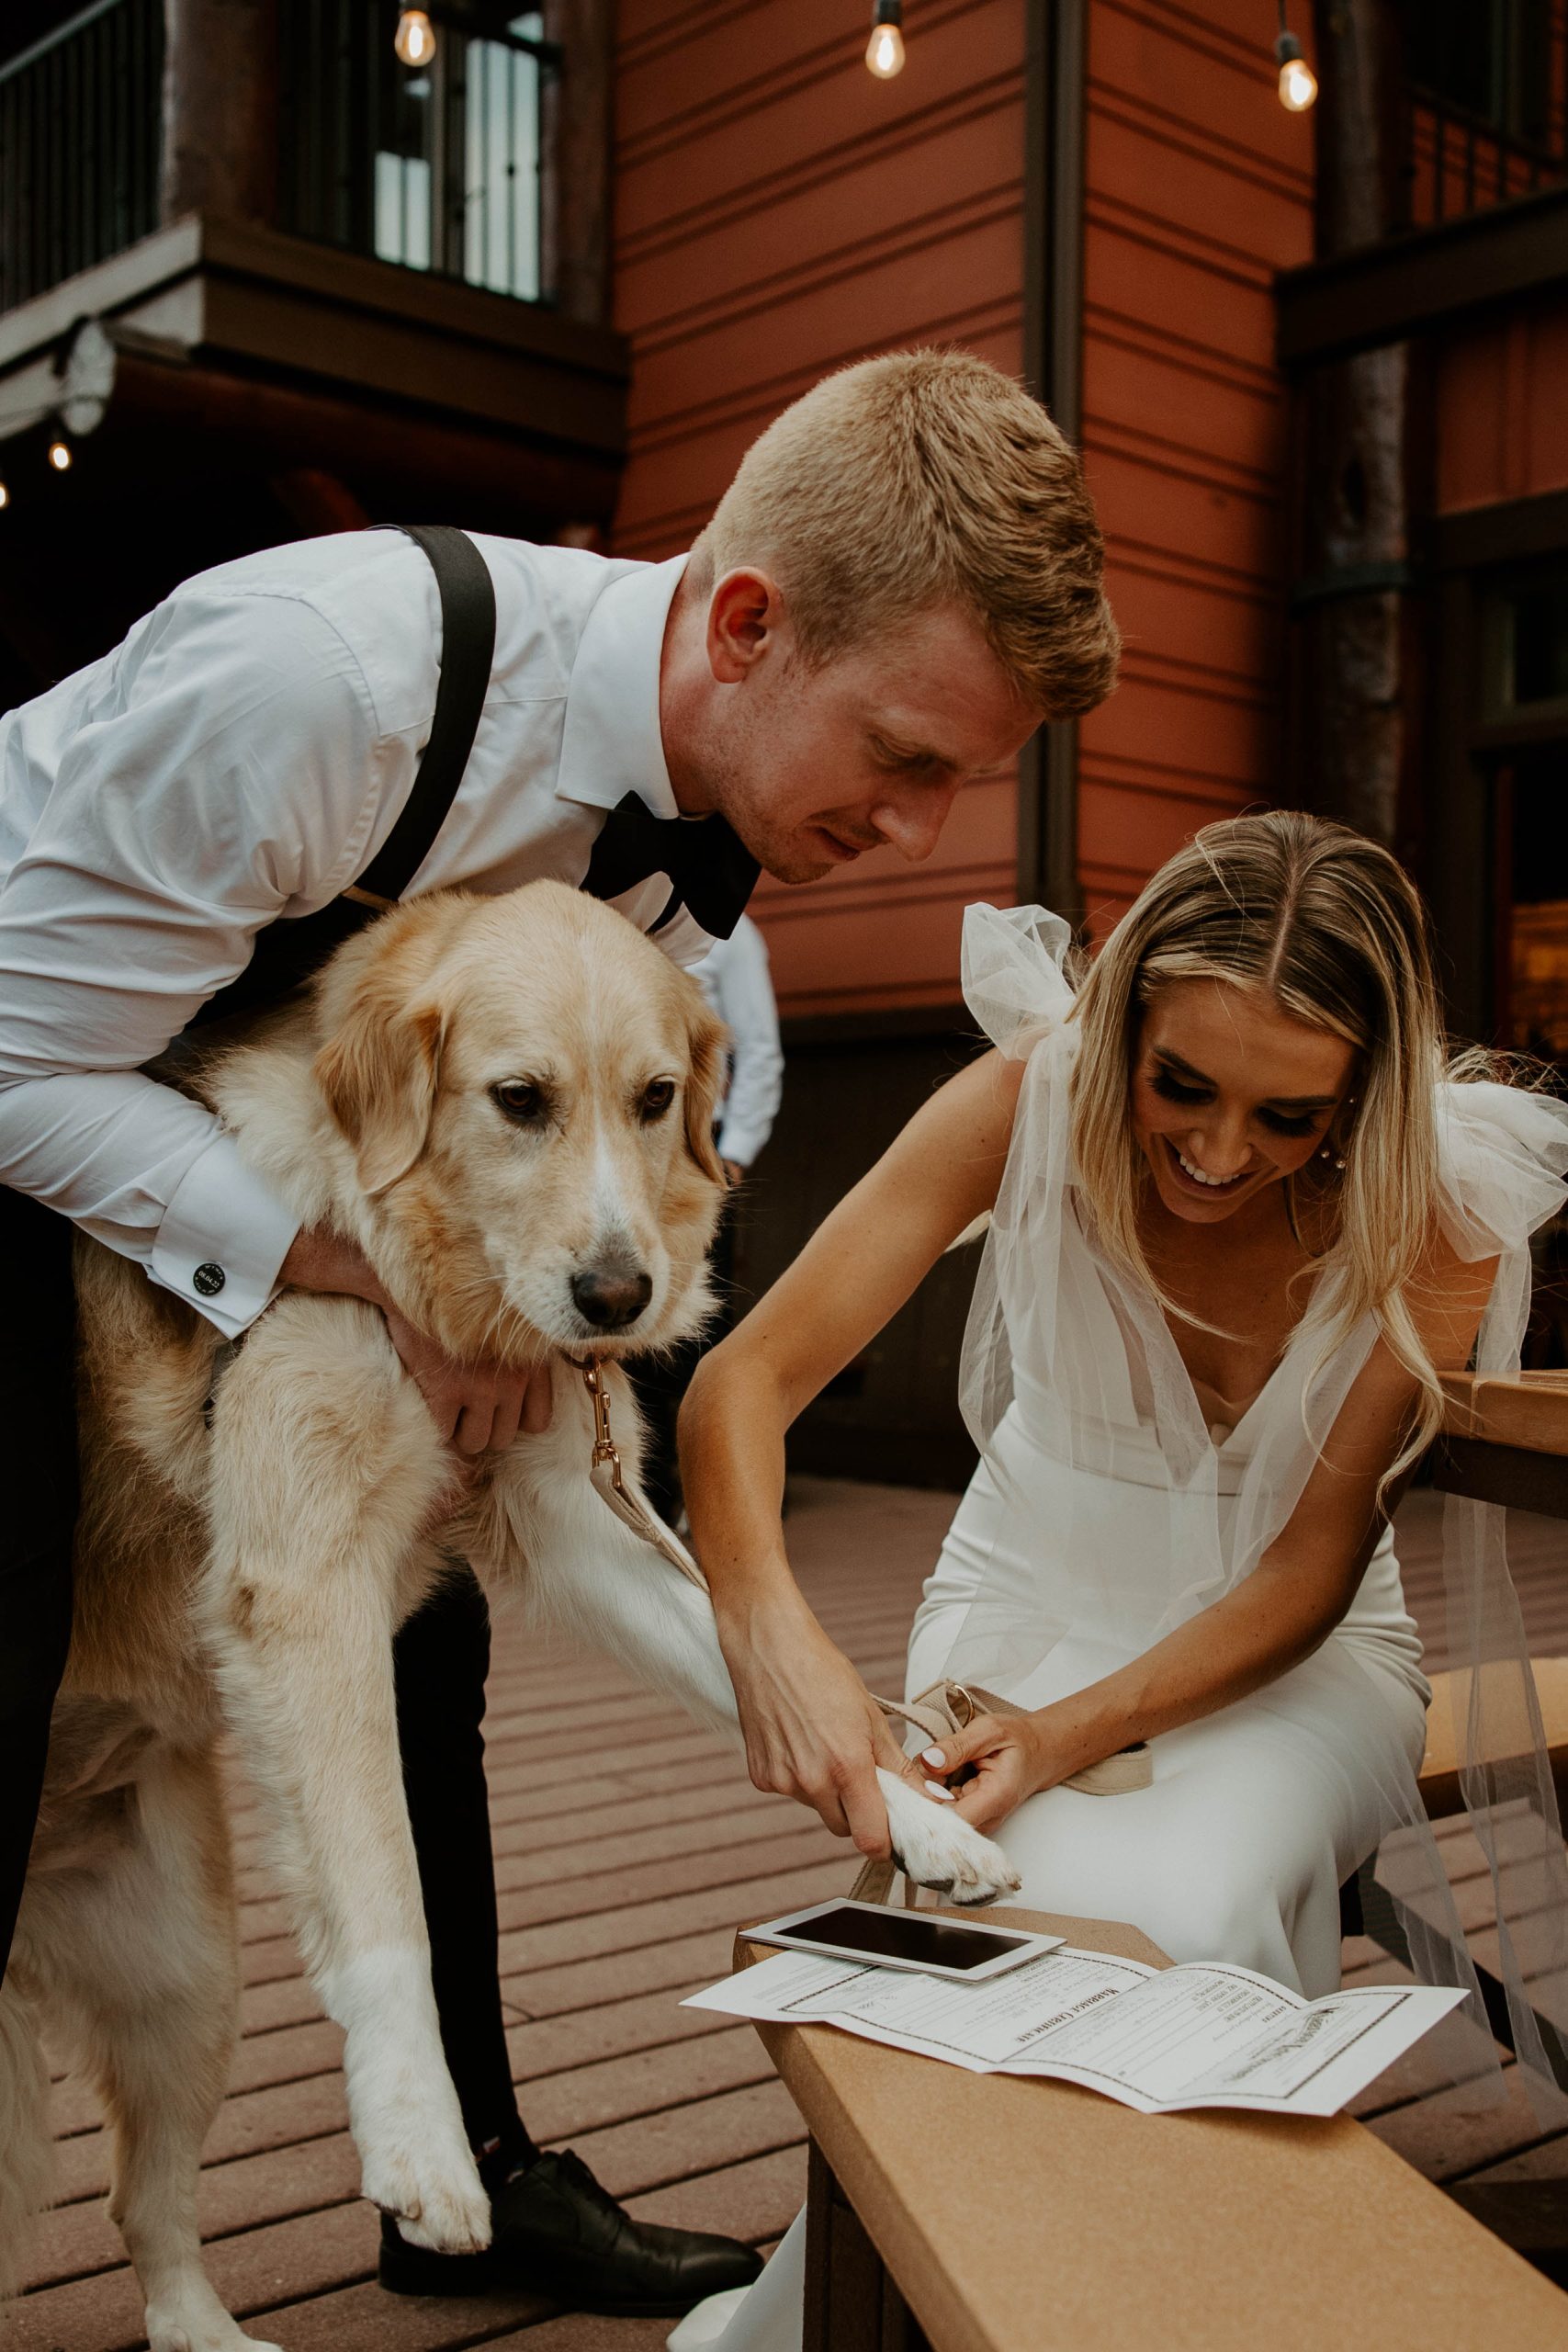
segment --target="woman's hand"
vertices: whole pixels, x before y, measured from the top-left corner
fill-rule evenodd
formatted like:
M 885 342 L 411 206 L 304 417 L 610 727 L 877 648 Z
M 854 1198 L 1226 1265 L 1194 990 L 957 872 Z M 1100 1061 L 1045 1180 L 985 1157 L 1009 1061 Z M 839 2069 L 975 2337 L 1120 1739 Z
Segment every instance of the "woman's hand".
M 898 1773 L 919 1789 L 925 1778 L 902 1753 L 855 1668 L 832 1644 L 798 1595 L 775 1597 L 720 1619 L 720 1638 L 735 1690 L 752 1784 L 761 1790 L 784 1793 L 813 1807 L 834 1835 L 848 1836 L 866 1857 L 886 1858 L 890 1850 L 886 1804 L 874 1775 L 878 1767 Z
M 520 1431 L 537 1433 L 548 1428 L 551 1417 L 551 1375 L 548 1362 L 520 1371 L 490 1361 L 468 1364 L 450 1356 L 434 1340 L 389 1306 L 383 1312 L 397 1353 L 419 1388 L 442 1436 L 454 1443 L 458 1453 L 470 1458 L 508 1447 Z
M 976 1829 L 988 1834 L 1029 1797 L 1059 1783 L 1089 1760 L 1053 1722 L 1051 1709 L 1016 1718 L 980 1715 L 962 1731 L 923 1751 L 919 1760 L 921 1770 L 950 1787 L 958 1799 L 958 1813 Z

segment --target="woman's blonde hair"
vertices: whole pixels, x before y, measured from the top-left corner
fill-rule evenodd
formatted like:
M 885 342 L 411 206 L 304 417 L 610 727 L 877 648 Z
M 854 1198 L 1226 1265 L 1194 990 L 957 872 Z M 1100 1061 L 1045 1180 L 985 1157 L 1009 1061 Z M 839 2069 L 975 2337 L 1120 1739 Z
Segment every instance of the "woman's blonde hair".
M 1335 1237 L 1316 1266 L 1333 1259 L 1338 1274 L 1325 1355 L 1370 1312 L 1393 1354 L 1419 1385 L 1415 1429 L 1383 1484 L 1413 1462 L 1438 1428 L 1441 1387 L 1410 1309 L 1409 1289 L 1438 1230 L 1435 1087 L 1446 1060 L 1426 908 L 1409 877 L 1387 849 L 1345 827 L 1296 812 L 1273 812 L 1211 824 L 1156 873 L 1110 936 L 1084 981 L 1074 1010 L 1083 1033 L 1073 1081 L 1074 1148 L 1100 1246 L 1176 1314 L 1185 1314 L 1156 1283 L 1138 1237 L 1137 1212 L 1146 1170 L 1128 1118 L 1133 1068 L 1144 1011 L 1162 988 L 1177 980 L 1213 979 L 1258 990 L 1292 1018 L 1347 1039 L 1356 1049 L 1353 1111 L 1342 1105 L 1329 1129 L 1328 1182 L 1337 1194 Z
M 1055 718 L 1085 712 L 1104 699 L 1115 683 L 1120 638 L 1102 588 L 1102 539 L 1077 456 L 1041 404 L 995 366 L 964 350 L 919 349 L 887 354 L 831 374 L 778 416 L 752 446 L 693 551 L 690 579 L 702 593 L 739 565 L 763 564 L 774 572 L 786 597 L 802 658 L 814 664 L 940 604 L 954 603 L 971 614 L 1025 704 Z

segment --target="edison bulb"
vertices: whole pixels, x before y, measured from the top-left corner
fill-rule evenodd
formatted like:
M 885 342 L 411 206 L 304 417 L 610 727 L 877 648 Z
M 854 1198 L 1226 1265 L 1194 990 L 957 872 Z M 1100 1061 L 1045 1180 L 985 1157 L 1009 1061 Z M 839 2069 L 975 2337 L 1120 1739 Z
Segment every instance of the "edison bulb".
M 879 79 L 892 79 L 902 70 L 906 61 L 905 44 L 897 24 L 879 23 L 874 27 L 865 54 L 865 62 L 870 72 Z
M 1305 112 L 1314 104 L 1318 90 L 1317 79 L 1303 58 L 1288 59 L 1281 64 L 1279 76 L 1279 95 L 1281 105 L 1290 112 Z
M 436 45 L 435 34 L 427 13 L 421 8 L 404 8 L 400 14 L 394 41 L 395 53 L 404 65 L 412 68 L 428 64 L 434 56 Z
M 48 451 L 48 462 L 54 470 L 62 472 L 70 469 L 73 461 L 72 452 L 68 444 L 62 439 L 57 437 L 51 442 Z

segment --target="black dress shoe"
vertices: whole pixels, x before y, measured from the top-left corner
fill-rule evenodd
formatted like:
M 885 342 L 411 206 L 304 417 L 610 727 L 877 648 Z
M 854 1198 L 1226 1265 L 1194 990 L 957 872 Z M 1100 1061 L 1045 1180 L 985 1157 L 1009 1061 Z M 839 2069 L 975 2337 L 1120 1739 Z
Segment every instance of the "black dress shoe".
M 583 2312 L 626 2316 L 679 2316 L 708 2296 L 752 2282 L 763 2266 L 752 2249 L 726 2237 L 637 2222 L 599 2186 L 586 2165 L 570 2151 L 545 2154 L 513 2174 L 492 2196 L 493 2243 L 484 2253 L 448 2256 L 414 2245 L 403 2239 L 391 2216 L 383 2215 L 378 2276 L 382 2287 L 401 2294 L 443 2296 L 530 2291 Z

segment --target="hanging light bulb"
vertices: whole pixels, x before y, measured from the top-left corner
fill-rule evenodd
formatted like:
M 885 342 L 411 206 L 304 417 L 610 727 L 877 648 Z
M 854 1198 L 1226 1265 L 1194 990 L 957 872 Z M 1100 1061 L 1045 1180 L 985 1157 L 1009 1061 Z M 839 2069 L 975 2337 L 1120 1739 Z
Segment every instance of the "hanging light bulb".
M 8 490 L 3 480 L 0 480 L 0 510 L 4 510 L 8 505 L 9 500 L 9 494 Z
M 1303 57 L 1300 41 L 1289 32 L 1282 32 L 1275 43 L 1275 53 L 1279 70 L 1278 86 L 1280 102 L 1289 112 L 1299 113 L 1308 110 L 1315 101 L 1318 92 L 1316 77 Z
M 1273 48 L 1278 72 L 1278 93 L 1280 104 L 1288 112 L 1300 113 L 1310 109 L 1319 92 L 1316 77 L 1305 61 L 1300 40 L 1289 31 L 1287 22 L 1287 0 L 1279 0 L 1279 33 Z
M 876 0 L 872 32 L 865 53 L 865 62 L 873 76 L 890 81 L 904 68 L 906 54 L 902 32 L 902 0 Z
M 71 468 L 73 461 L 73 454 L 68 443 L 58 435 L 50 442 L 47 454 L 49 465 L 55 470 L 62 473 Z
M 406 7 L 401 9 L 394 41 L 395 53 L 404 65 L 412 68 L 427 65 L 434 58 L 436 47 L 436 37 L 428 14 L 422 8 Z

